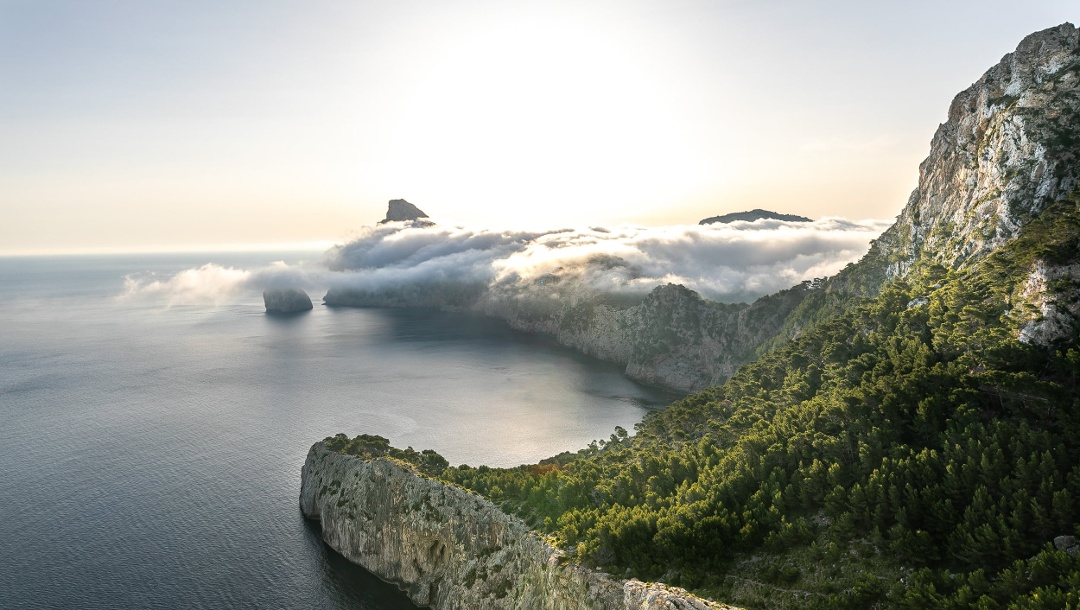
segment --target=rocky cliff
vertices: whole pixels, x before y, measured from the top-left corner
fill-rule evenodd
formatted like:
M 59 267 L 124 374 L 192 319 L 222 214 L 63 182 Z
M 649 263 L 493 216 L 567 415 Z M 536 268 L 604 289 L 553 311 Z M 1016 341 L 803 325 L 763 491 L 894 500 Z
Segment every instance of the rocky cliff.
M 1080 32 L 1069 23 L 1029 35 L 1009 54 L 951 102 L 947 122 L 939 126 L 932 140 L 930 153 L 920 166 L 920 181 L 894 225 L 872 246 L 870 256 L 883 258 L 888 278 L 903 276 L 918 260 L 933 260 L 953 269 L 975 261 L 1017 236 L 1027 221 L 1039 215 L 1050 203 L 1066 198 L 1076 188 L 1080 174 Z
M 763 345 L 765 351 L 837 313 L 853 301 L 877 295 L 886 283 L 932 265 L 962 271 L 980 263 L 990 254 L 1019 235 L 1046 210 L 1076 197 L 1080 180 L 1080 30 L 1068 23 L 1029 35 L 1009 54 L 951 102 L 947 121 L 939 126 L 932 140 L 930 153 L 920 166 L 920 181 L 894 224 L 872 243 L 867 256 L 826 281 L 793 310 L 774 337 Z M 1020 334 L 1023 340 L 1046 345 L 1071 333 L 1080 315 L 1080 271 L 1075 264 L 1035 259 L 1027 270 L 1028 284 L 1014 297 L 1015 310 L 1030 312 Z
M 809 282 L 759 300 L 751 304 L 723 304 L 704 299 L 699 294 L 680 285 L 670 284 L 653 289 L 642 302 L 630 306 L 600 302 L 595 299 L 568 300 L 547 304 L 537 299 L 491 299 L 481 301 L 477 308 L 484 313 L 505 320 L 516 329 L 550 335 L 560 343 L 589 355 L 625 366 L 626 375 L 635 380 L 687 392 L 695 392 L 724 381 L 754 356 L 757 346 L 776 335 L 788 315 L 817 284 Z
M 534 610 L 722 610 L 728 607 L 696 597 L 680 589 L 633 580 L 619 580 L 564 560 L 561 553 L 542 540 L 521 521 L 505 514 L 485 499 L 455 487 L 418 475 L 410 466 L 387 459 L 366 459 L 331 451 L 323 441 L 312 446 L 302 470 L 301 509 L 306 517 L 320 521 L 324 541 L 337 551 L 387 581 L 398 584 L 416 604 L 442 610 Z

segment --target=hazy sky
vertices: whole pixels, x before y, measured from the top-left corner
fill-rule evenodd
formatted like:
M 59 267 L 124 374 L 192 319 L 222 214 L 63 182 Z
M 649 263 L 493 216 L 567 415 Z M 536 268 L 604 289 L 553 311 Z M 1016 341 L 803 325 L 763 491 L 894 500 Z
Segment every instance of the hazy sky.
M 813 216 L 895 217 L 916 183 L 918 166 L 951 99 L 1031 32 L 1080 18 L 1077 1 L 649 1 L 237 1 L 0 0 L 0 253 L 147 248 L 335 240 L 382 217 L 388 198 L 407 198 L 441 221 L 492 226 L 693 223 L 706 216 L 756 207 Z

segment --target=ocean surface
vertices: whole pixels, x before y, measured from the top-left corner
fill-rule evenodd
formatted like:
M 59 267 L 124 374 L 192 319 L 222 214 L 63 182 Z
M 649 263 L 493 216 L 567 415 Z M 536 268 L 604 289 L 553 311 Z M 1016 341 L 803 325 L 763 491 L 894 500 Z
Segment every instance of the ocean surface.
M 311 443 L 337 432 L 383 434 L 397 446 L 436 449 L 453 464 L 515 465 L 582 447 L 622 426 L 629 430 L 648 411 L 676 397 L 626 380 L 618 367 L 581 356 L 540 337 L 518 333 L 488 319 L 429 310 L 337 309 L 321 306 L 321 293 L 313 291 L 314 311 L 288 318 L 266 316 L 259 292 L 242 291 L 220 301 L 171 306 L 158 295 L 124 297 L 126 275 L 168 277 L 209 262 L 242 268 L 317 258 L 317 253 L 281 253 L 0 258 L 0 608 L 346 608 L 370 610 L 414 608 L 401 593 L 329 550 L 297 509 L 301 466 Z

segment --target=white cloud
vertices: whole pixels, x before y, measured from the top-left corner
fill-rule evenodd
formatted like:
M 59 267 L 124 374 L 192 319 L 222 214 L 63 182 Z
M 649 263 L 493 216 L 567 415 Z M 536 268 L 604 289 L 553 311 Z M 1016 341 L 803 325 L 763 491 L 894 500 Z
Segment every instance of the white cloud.
M 807 223 L 764 220 L 724 224 L 657 227 L 629 226 L 548 231 L 505 231 L 438 226 L 412 227 L 400 222 L 364 228 L 355 240 L 328 250 L 320 267 L 298 267 L 279 263 L 258 269 L 239 269 L 210 264 L 181 272 L 166 279 L 128 277 L 126 296 L 164 297 L 170 305 L 225 301 L 244 291 L 291 286 L 314 291 L 326 289 L 359 290 L 372 295 L 387 291 L 420 295 L 426 286 L 487 286 L 490 298 L 514 294 L 548 277 L 571 280 L 575 289 L 627 296 L 643 296 L 658 285 L 680 283 L 708 298 L 721 301 L 749 301 L 810 279 L 830 275 L 864 255 L 870 242 L 888 226 L 890 221 L 827 218 Z
M 372 292 L 387 286 L 458 277 L 464 281 L 482 281 L 503 285 L 534 281 L 546 274 L 573 274 L 597 291 L 644 294 L 659 284 L 680 283 L 715 300 L 748 300 L 792 286 L 802 281 L 833 274 L 866 252 L 870 241 L 887 228 L 889 222 L 873 220 L 854 222 L 835 217 L 808 223 L 761 221 L 701 226 L 591 228 L 548 232 L 474 231 L 458 228 L 402 228 L 398 225 L 382 225 L 329 252 L 326 260 L 331 267 L 355 272 L 334 282 L 339 287 L 351 286 Z
M 287 287 L 297 287 L 311 289 L 324 286 L 329 272 L 324 269 L 310 269 L 289 265 L 279 261 L 269 266 L 252 270 L 227 267 L 211 263 L 183 271 L 163 279 L 153 275 L 129 275 L 125 277 L 125 290 L 120 298 L 127 299 L 142 297 L 164 299 L 169 306 L 205 304 L 209 302 L 220 304 L 246 291 L 262 291 L 270 288 Z

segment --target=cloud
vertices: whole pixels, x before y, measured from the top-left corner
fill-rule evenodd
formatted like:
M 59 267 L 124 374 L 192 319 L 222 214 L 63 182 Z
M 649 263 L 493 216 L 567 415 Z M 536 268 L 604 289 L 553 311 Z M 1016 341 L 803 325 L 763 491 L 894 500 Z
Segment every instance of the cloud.
M 172 276 L 162 279 L 153 274 L 136 274 L 125 276 L 125 292 L 119 297 L 123 299 L 142 298 L 163 298 L 169 306 L 196 305 L 208 303 L 220 304 L 245 292 L 284 287 L 294 287 L 313 289 L 325 286 L 328 273 L 325 269 L 311 269 L 288 265 L 280 261 L 266 267 L 251 270 L 226 267 L 212 263 L 182 271 Z
M 887 229 L 890 221 L 828 218 L 806 223 L 765 220 L 724 224 L 654 227 L 631 226 L 543 231 L 496 230 L 438 226 L 418 227 L 399 222 L 364 228 L 354 240 L 328 250 L 319 266 L 292 266 L 280 263 L 257 269 L 240 269 L 209 264 L 165 278 L 128 276 L 126 298 L 138 296 L 164 298 L 171 305 L 212 302 L 219 303 L 245 292 L 292 286 L 315 292 L 320 290 L 359 291 L 367 295 L 394 294 L 398 303 L 435 304 L 447 293 L 470 299 L 482 291 L 488 299 L 523 297 L 536 286 L 553 286 L 579 294 L 605 294 L 634 299 L 642 297 L 655 287 L 668 283 L 680 283 L 710 299 L 727 302 L 749 301 L 810 279 L 832 275 L 867 252 L 869 242 Z
M 827 218 L 809 223 L 764 220 L 700 226 L 594 228 L 540 232 L 470 230 L 461 228 L 381 226 L 366 231 L 353 241 L 329 251 L 326 258 L 329 268 L 353 271 L 333 282 L 338 287 L 359 289 L 372 293 L 427 281 L 483 282 L 494 287 L 523 285 L 553 274 L 573 277 L 589 289 L 600 292 L 643 295 L 656 286 L 668 283 L 680 283 L 712 299 L 725 301 L 748 300 L 789 287 L 804 280 L 831 275 L 866 252 L 870 241 L 891 224 L 887 221 L 868 220 L 856 222 L 838 218 Z

